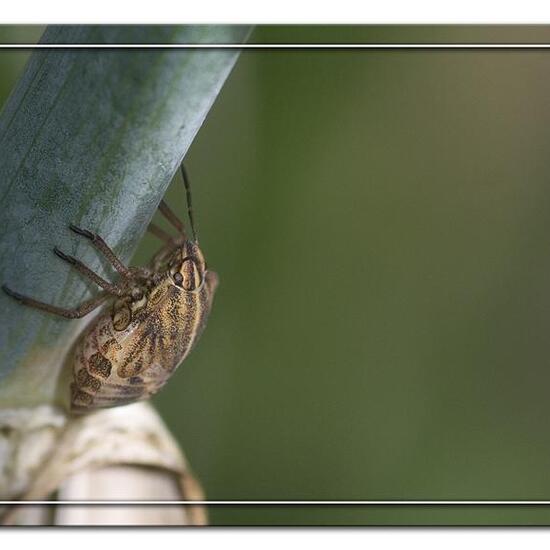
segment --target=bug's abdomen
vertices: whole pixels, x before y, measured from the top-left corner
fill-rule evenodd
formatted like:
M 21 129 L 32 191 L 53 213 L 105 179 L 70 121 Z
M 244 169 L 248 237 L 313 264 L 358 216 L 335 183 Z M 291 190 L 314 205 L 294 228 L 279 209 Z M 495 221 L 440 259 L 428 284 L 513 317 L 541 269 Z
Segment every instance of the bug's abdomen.
M 183 293 L 173 290 L 166 292 L 166 298 L 161 307 L 140 317 L 136 316 L 126 328 L 118 331 L 110 313 L 106 312 L 97 319 L 82 336 L 75 349 L 73 372 L 73 381 L 71 385 L 71 411 L 82 414 L 93 409 L 117 406 L 148 398 L 163 386 L 178 365 L 188 354 L 202 332 L 210 309 L 209 288 L 205 286 L 200 293 Z
M 86 412 L 91 409 L 116 406 L 146 398 L 157 388 L 145 385 L 142 379 L 138 377 L 134 380 L 123 380 L 117 374 L 117 368 L 124 354 L 124 341 L 133 331 L 121 332 L 116 331 L 113 326 L 111 315 L 107 313 L 98 318 L 86 332 L 80 340 L 75 350 L 73 369 L 73 381 L 71 385 L 71 411 L 76 412 Z
M 76 412 L 84 412 L 91 408 L 95 408 L 94 402 L 97 394 L 101 392 L 113 372 L 113 362 L 116 357 L 116 351 L 122 347 L 114 337 L 110 315 L 103 314 L 90 326 L 82 336 L 76 346 L 73 367 L 73 380 L 71 384 L 71 409 Z

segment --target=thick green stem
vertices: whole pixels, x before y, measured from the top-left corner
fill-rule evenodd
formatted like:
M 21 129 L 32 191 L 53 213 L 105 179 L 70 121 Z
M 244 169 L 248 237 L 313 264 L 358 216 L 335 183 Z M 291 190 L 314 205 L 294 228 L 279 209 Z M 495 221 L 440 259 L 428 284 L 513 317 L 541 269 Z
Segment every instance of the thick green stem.
M 0 282 L 22 293 L 64 307 L 74 306 L 96 291 L 51 252 L 54 246 L 80 258 L 95 271 L 111 274 L 85 240 L 67 230 L 70 223 L 99 232 L 124 262 L 129 260 L 170 181 L 239 55 L 237 50 L 211 49 L 67 49 L 36 49 L 0 117 L 0 202 L 2 209 L 2 231 L 0 237 Z M 27 308 L 0 292 L 0 407 L 25 406 L 54 402 L 61 365 L 81 324 Z M 49 27 L 41 43 L 242 43 L 250 30 L 246 27 L 207 26 L 195 27 L 77 27 Z

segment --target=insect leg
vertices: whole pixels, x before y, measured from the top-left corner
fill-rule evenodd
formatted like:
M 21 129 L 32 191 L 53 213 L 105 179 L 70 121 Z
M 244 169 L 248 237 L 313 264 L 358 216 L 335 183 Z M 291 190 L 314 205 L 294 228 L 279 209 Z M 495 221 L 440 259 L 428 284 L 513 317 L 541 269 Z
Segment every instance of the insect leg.
M 168 244 L 173 244 L 174 240 L 171 236 L 162 229 L 156 225 L 152 223 L 150 223 L 147 229 L 147 230 L 158 238 L 162 240 Z
M 70 223 L 70 229 L 74 232 L 89 239 L 92 242 L 93 246 L 101 252 L 119 273 L 126 277 L 132 276 L 130 270 L 122 263 L 111 249 L 99 235 L 84 229 L 82 229 Z
M 77 259 L 64 253 L 55 246 L 53 250 L 57 256 L 71 264 L 76 270 L 89 279 L 108 292 L 115 295 L 121 295 L 123 292 L 119 285 L 112 284 L 101 277 Z
M 10 289 L 5 285 L 1 285 L 4 292 L 22 304 L 70 319 L 80 318 L 89 313 L 103 303 L 108 296 L 108 293 L 103 293 L 95 297 L 84 302 L 77 307 L 73 309 L 62 308 L 36 300 L 27 296 L 18 293 Z
M 158 209 L 167 220 L 179 231 L 181 235 L 185 236 L 185 229 L 182 223 L 169 207 L 165 201 L 161 199 Z

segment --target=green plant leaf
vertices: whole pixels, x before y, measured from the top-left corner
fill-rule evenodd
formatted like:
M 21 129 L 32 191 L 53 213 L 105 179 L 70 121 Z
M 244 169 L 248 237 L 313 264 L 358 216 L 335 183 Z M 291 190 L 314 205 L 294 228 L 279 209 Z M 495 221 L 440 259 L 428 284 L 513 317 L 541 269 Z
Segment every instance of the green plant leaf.
M 2 232 L 0 236 L 0 282 L 17 291 L 63 307 L 73 307 L 97 291 L 51 252 L 54 246 L 83 260 L 89 267 L 106 275 L 113 275 L 87 241 L 67 230 L 70 223 L 98 232 L 124 261 L 128 262 L 167 187 L 236 60 L 238 49 L 77 49 L 36 49 L 0 116 L 0 192 L 2 212 Z M 0 407 L 26 406 L 55 402 L 62 364 L 77 333 L 87 321 L 68 321 L 21 305 L 0 292 Z M 250 30 L 241 26 L 114 27 L 48 27 L 41 41 L 46 44 L 175 43 L 242 43 Z

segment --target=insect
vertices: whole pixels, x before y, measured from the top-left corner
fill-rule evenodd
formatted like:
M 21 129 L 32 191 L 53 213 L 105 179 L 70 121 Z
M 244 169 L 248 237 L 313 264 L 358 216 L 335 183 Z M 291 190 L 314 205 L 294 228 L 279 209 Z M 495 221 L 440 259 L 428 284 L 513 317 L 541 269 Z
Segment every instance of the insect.
M 208 270 L 204 256 L 199 247 L 193 217 L 189 180 L 182 164 L 181 170 L 186 193 L 188 215 L 193 239 L 188 238 L 183 224 L 163 200 L 159 206 L 160 213 L 178 230 L 178 237 L 173 237 L 152 223 L 147 229 L 165 243 L 147 267 L 126 267 L 98 234 L 70 225 L 72 231 L 85 238 L 108 260 L 121 277 L 117 283 L 108 282 L 77 259 L 54 248 L 54 253 L 101 288 L 102 292 L 74 309 L 67 309 L 42 302 L 18 293 L 3 285 L 3 291 L 23 304 L 70 319 L 81 318 L 108 301 L 110 305 L 85 330 L 76 343 L 72 360 L 71 411 L 78 414 L 101 408 L 117 406 L 148 398 L 162 387 L 178 366 L 188 355 L 204 329 L 218 282 L 217 274 Z

